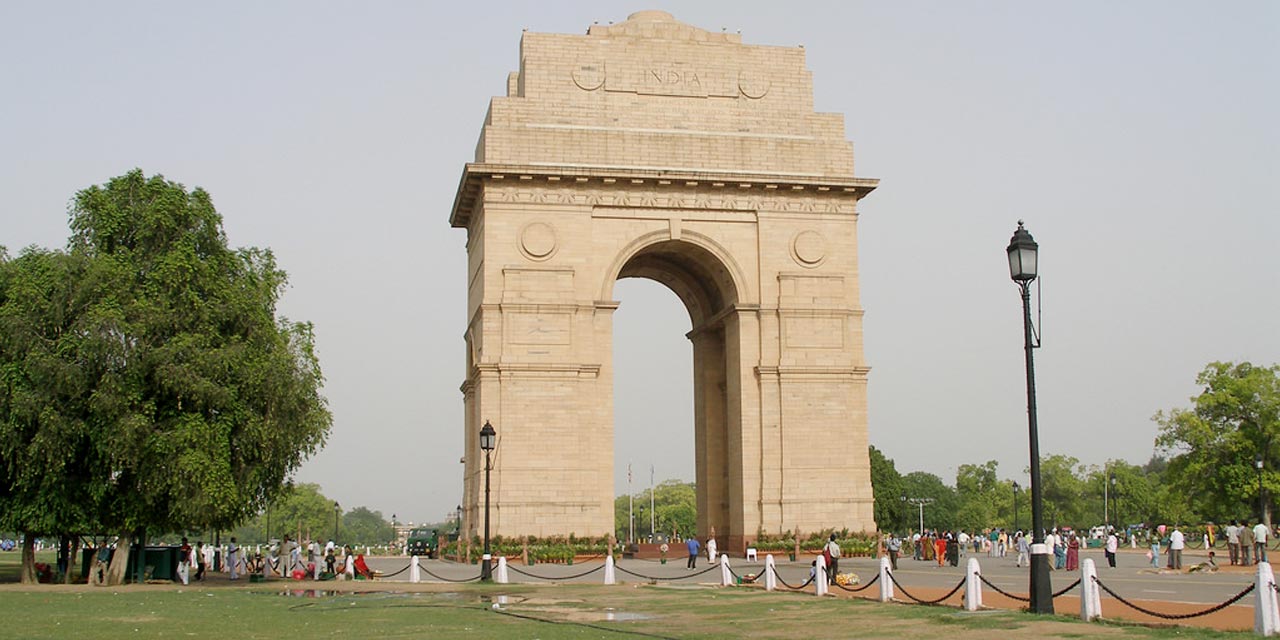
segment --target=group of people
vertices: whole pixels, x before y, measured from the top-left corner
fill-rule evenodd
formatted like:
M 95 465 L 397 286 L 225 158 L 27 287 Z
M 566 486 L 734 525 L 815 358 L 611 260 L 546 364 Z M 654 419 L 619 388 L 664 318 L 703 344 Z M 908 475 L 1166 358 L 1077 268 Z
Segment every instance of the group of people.
M 1266 547 L 1270 533 L 1266 525 L 1260 522 L 1251 528 L 1246 521 L 1239 521 L 1233 520 L 1225 529 L 1231 565 L 1247 565 L 1267 562 Z M 1249 561 L 1253 550 L 1253 563 Z
M 261 550 L 252 553 L 246 548 L 240 546 L 235 537 L 231 537 L 227 548 L 225 568 L 231 580 L 237 580 L 242 575 L 260 574 L 264 576 L 275 576 L 301 578 L 315 573 L 317 562 L 323 561 L 326 571 L 339 577 L 353 579 L 356 574 L 368 572 L 367 568 L 362 568 L 362 557 L 355 553 L 349 545 L 339 547 L 332 539 L 322 546 L 318 541 L 307 541 L 300 543 L 287 535 L 279 545 L 270 545 L 265 556 Z M 193 549 L 185 536 L 179 548 L 178 577 L 184 584 L 188 584 L 190 569 L 196 568 L 195 580 L 203 580 L 207 568 L 213 565 L 214 547 L 199 541 Z

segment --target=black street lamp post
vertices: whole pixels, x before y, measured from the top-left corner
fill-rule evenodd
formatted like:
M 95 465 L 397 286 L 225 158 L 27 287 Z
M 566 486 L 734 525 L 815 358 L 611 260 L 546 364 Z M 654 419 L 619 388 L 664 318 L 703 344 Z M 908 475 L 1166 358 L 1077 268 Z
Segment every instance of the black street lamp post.
M 907 509 L 907 504 L 908 496 L 904 493 L 899 496 L 902 504 L 902 510 L 901 510 L 904 527 L 904 535 L 909 534 L 909 515 Z
M 1017 481 L 1014 481 L 1012 485 L 1013 493 L 1014 527 L 1015 532 L 1020 530 L 1020 529 L 1017 499 L 1018 501 L 1018 494 L 1021 488 Z
M 1257 470 L 1258 482 L 1258 489 L 1259 495 L 1258 499 L 1259 509 L 1259 518 L 1258 522 L 1262 523 L 1265 519 L 1265 504 L 1263 496 L 1263 491 L 1262 476 L 1264 460 L 1261 454 L 1255 455 L 1255 466 Z
M 1044 542 L 1042 491 L 1035 392 L 1033 350 L 1039 342 L 1034 339 L 1030 303 L 1030 284 L 1037 277 L 1038 259 L 1038 245 L 1020 221 L 1007 249 L 1011 279 L 1017 283 L 1020 289 L 1023 305 L 1025 359 L 1029 432 L 1031 497 L 1033 540 L 1032 538 L 1030 577 L 1030 612 L 1054 614 L 1050 576 L 1049 552 Z
M 1117 491 L 1117 481 L 1115 473 L 1111 472 L 1109 476 L 1109 480 L 1110 490 L 1109 494 L 1111 499 L 1112 505 L 1110 512 L 1111 516 L 1115 523 L 1115 528 L 1118 530 L 1124 528 L 1124 523 L 1120 516 L 1118 508 L 1119 498 Z
M 339 503 L 336 500 L 333 505 L 334 509 L 335 516 L 334 535 L 334 539 L 335 543 L 337 543 L 339 531 L 339 517 L 341 512 Z
M 480 432 L 480 445 L 485 454 L 485 507 L 484 544 L 481 569 L 481 581 L 491 581 L 490 519 L 490 490 L 491 452 L 495 447 L 496 431 L 487 420 Z

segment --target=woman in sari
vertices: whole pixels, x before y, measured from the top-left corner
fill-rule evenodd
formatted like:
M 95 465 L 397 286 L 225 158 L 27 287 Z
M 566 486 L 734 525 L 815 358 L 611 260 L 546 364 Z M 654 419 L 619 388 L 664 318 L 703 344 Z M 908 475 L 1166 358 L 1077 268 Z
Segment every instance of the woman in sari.
M 1069 537 L 1067 543 L 1066 560 L 1065 569 L 1068 571 L 1077 571 L 1079 563 L 1079 557 L 1080 541 L 1074 532 Z

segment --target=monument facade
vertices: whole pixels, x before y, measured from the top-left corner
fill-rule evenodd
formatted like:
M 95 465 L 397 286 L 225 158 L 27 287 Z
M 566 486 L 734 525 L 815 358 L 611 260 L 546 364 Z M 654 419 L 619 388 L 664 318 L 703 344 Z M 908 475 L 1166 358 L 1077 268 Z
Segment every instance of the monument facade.
M 604 535 L 614 528 L 612 330 L 614 282 L 622 278 L 648 278 L 668 286 L 687 306 L 692 326 L 698 536 L 714 529 L 721 544 L 737 550 L 763 532 L 827 529 L 874 530 L 867 438 L 866 383 L 857 261 L 857 202 L 876 187 L 877 180 L 855 177 L 852 144 L 845 139 L 842 115 L 816 112 L 803 48 L 745 45 L 739 35 L 701 30 L 660 11 L 643 11 L 618 24 L 591 26 L 586 35 L 523 33 L 518 71 L 508 76 L 506 96 L 492 98 L 473 161 L 463 172 L 449 222 L 467 230 L 468 272 L 465 401 L 464 533 L 483 531 L 485 457 L 477 433 L 488 420 L 499 432 L 492 465 L 491 532 L 495 535 Z

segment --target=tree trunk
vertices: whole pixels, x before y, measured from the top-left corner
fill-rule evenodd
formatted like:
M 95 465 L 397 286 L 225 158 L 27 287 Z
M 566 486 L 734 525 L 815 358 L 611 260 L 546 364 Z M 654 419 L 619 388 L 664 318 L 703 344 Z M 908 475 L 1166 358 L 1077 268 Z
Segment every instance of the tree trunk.
M 76 568 L 79 564 L 78 559 L 80 552 L 80 536 L 74 535 L 69 537 L 68 543 L 69 547 L 67 564 L 63 582 L 67 584 L 71 584 L 77 580 L 76 575 Z
M 34 534 L 29 531 L 23 531 L 22 534 L 23 541 L 22 546 L 22 561 L 21 576 L 20 580 L 22 584 L 34 584 L 38 582 L 38 578 L 35 569 L 35 563 Z
M 109 566 L 106 579 L 104 584 L 111 586 L 124 584 L 126 579 L 126 569 L 129 560 L 133 536 L 129 533 L 124 533 L 117 540 L 115 552 Z

